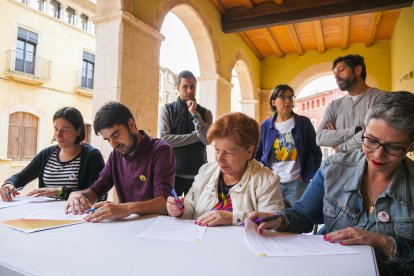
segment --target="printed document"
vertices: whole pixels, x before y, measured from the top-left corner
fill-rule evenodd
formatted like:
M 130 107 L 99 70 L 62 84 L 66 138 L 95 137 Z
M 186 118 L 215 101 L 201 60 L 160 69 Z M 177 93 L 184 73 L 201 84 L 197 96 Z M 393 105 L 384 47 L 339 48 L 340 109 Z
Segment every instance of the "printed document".
M 276 256 L 280 257 L 287 256 L 301 256 L 324 255 L 358 254 L 349 247 L 341 245 L 337 243 L 332 243 L 325 241 L 321 235 L 304 235 L 300 234 L 278 233 L 266 231 L 261 236 L 257 232 L 257 227 L 259 226 L 250 220 L 246 221 L 245 231 L 248 244 L 252 251 L 259 256 Z
M 0 200 L 0 209 L 5 208 L 17 206 L 29 203 L 43 202 L 48 201 L 54 200 L 54 199 L 47 197 L 42 197 L 24 196 L 20 196 L 13 198 L 13 201 L 9 202 L 7 202 Z
M 168 240 L 185 241 L 196 242 L 201 242 L 204 236 L 206 231 L 206 227 L 194 224 L 193 220 L 182 220 L 177 218 L 165 216 L 158 216 L 153 223 L 142 232 L 138 237 L 143 238 L 157 239 Z

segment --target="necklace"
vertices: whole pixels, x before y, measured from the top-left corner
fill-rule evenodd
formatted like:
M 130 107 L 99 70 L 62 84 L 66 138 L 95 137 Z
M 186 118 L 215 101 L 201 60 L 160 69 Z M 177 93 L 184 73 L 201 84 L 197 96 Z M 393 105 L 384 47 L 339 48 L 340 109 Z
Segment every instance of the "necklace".
M 370 205 L 368 209 L 368 214 L 370 215 L 374 213 L 375 211 L 375 205 L 376 201 L 375 199 L 375 203 L 372 197 L 372 195 L 370 189 L 368 189 L 369 184 L 367 183 L 366 191 L 368 195 L 370 201 Z

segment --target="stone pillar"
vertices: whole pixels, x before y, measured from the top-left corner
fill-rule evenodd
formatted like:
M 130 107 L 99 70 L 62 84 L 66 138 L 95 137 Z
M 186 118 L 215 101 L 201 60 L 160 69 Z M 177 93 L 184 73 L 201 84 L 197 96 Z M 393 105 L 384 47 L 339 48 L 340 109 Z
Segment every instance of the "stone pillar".
M 219 117 L 224 114 L 231 112 L 231 90 L 232 86 L 231 82 L 217 74 L 213 74 L 209 75 L 204 74 L 197 79 L 198 85 L 197 95 L 198 101 L 201 105 L 207 108 L 212 111 L 213 117 L 213 122 Z M 214 160 L 214 149 L 211 144 L 207 148 L 207 155 L 208 161 Z
M 259 119 L 257 116 L 257 111 L 259 103 L 259 101 L 257 100 L 240 100 L 241 108 L 241 112 L 242 112 L 257 120 Z
M 199 101 L 201 105 L 206 107 L 212 111 L 213 116 L 213 120 L 217 119 L 218 117 L 231 111 L 231 90 L 232 86 L 231 82 L 221 76 L 217 74 L 213 74 L 209 75 L 201 75 L 198 79 L 198 95 Z
M 130 13 L 123 10 L 112 2 L 103 1 L 98 3 L 98 16 L 93 19 L 96 29 L 96 37 L 97 43 L 96 52 L 95 75 L 93 95 L 93 114 L 107 101 L 118 101 L 128 106 L 135 117 L 138 129 L 143 129 L 151 136 L 156 136 L 158 116 L 159 72 L 159 55 L 160 47 L 163 36 L 156 30 L 136 18 Z M 111 150 L 107 144 L 102 138 L 92 137 L 92 144 L 102 150 L 104 157 L 108 156 Z
M 65 4 L 61 3 L 60 8 L 61 9 L 60 12 L 60 20 L 66 23 L 67 23 L 67 15 L 66 10 L 68 6 Z

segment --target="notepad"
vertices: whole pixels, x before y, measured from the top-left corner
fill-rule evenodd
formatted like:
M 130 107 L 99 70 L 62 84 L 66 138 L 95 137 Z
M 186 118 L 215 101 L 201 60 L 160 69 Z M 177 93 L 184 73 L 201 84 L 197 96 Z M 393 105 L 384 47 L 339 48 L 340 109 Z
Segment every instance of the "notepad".
M 28 215 L 22 218 L 0 222 L 1 225 L 17 230 L 21 231 L 25 233 L 30 233 L 72 225 L 86 222 L 85 221 L 84 218 L 87 214 L 77 215 L 70 214 L 66 214 L 61 210 L 41 210 L 34 213 Z

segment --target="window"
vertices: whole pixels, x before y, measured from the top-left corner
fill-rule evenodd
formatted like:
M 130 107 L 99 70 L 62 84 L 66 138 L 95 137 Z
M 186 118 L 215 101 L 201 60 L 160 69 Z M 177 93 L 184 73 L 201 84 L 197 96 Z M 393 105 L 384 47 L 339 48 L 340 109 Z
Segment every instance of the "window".
M 9 115 L 8 147 L 8 151 L 7 156 L 13 160 L 31 160 L 35 155 L 37 151 L 37 142 L 38 122 L 38 118 L 31 114 L 23 112 L 17 112 Z
M 81 87 L 91 89 L 93 89 L 94 69 L 95 57 L 94 55 L 87 52 L 83 52 L 82 70 L 81 77 Z
M 305 111 L 305 103 L 302 103 L 302 111 Z
M 311 108 L 314 109 L 315 108 L 314 104 L 314 100 L 312 100 L 311 104 Z
M 45 0 L 37 0 L 37 4 L 38 8 L 39 11 L 44 12 L 45 10 Z
M 81 26 L 82 30 L 87 31 L 88 31 L 88 22 L 89 24 L 88 16 L 87 16 L 83 14 L 81 16 L 80 14 Z
M 54 0 L 51 0 L 50 4 L 52 13 L 51 15 L 58 19 L 61 18 L 61 5 L 58 1 Z
M 309 110 L 310 109 L 309 102 L 306 103 L 307 110 Z
M 318 109 L 320 106 L 320 101 L 321 100 L 317 99 L 316 106 Z
M 18 30 L 18 35 L 16 47 L 16 55 L 15 70 L 18 71 L 30 74 L 34 74 L 36 47 L 38 40 L 38 34 L 31 32 L 19 27 Z
M 325 98 L 323 96 L 322 101 L 322 106 L 325 106 Z
M 70 25 L 75 25 L 75 10 L 69 7 L 66 9 L 67 17 L 67 23 L 72 24 Z

